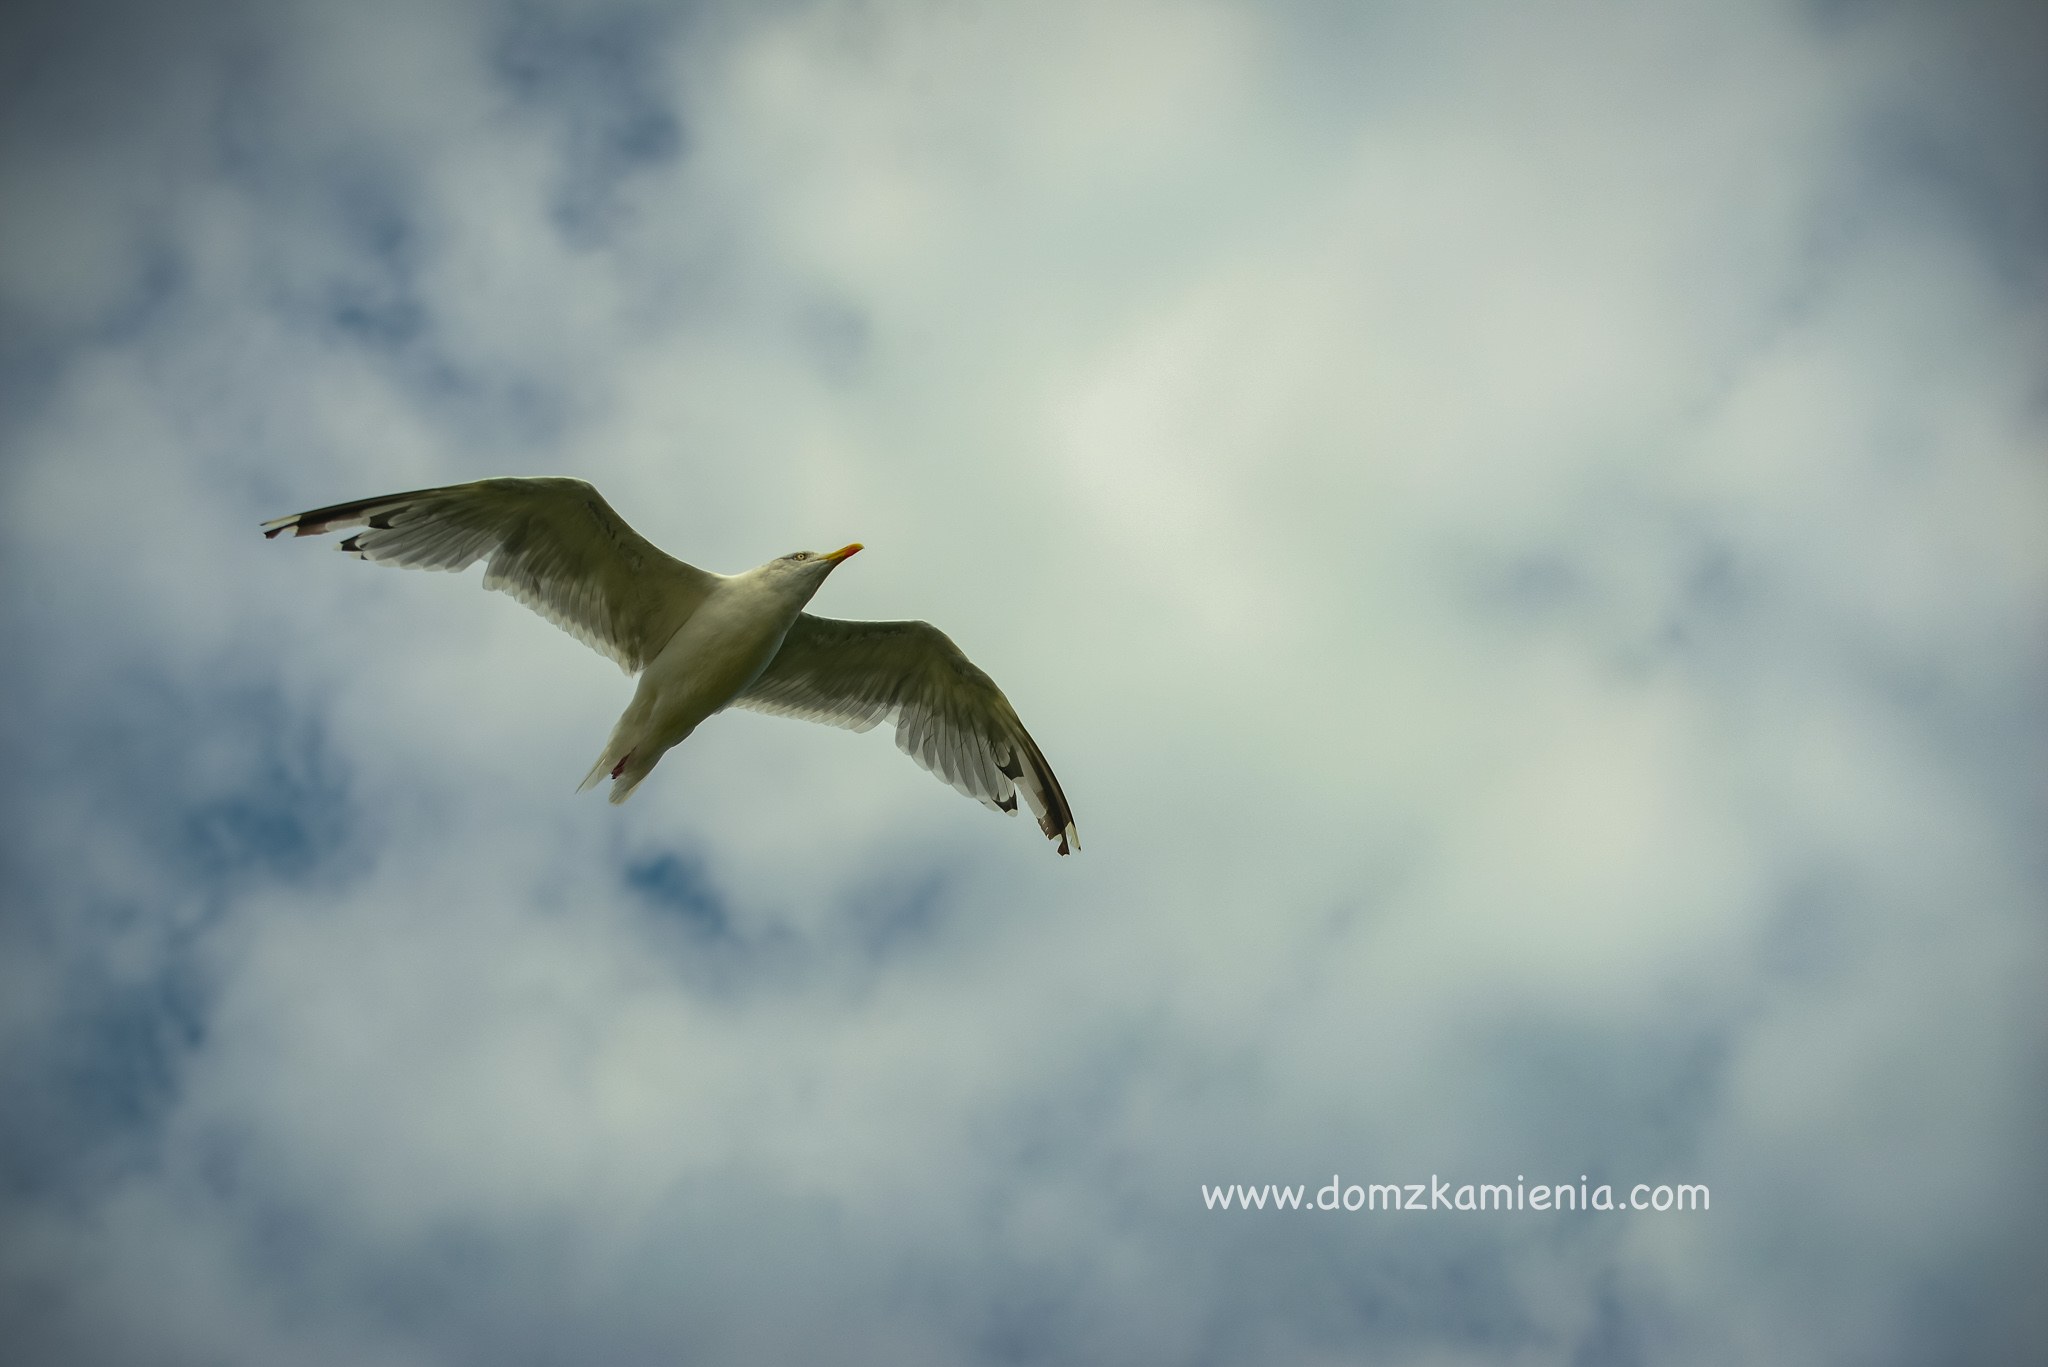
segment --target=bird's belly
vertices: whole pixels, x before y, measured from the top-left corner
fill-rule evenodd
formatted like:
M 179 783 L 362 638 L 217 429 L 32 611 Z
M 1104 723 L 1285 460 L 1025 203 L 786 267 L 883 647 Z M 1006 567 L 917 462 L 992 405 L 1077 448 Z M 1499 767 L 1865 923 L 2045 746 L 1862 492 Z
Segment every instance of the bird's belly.
M 708 614 L 700 610 L 651 662 L 642 678 L 641 691 L 652 705 L 658 731 L 686 733 L 705 718 L 724 707 L 767 667 L 796 616 L 792 611 L 786 619 Z

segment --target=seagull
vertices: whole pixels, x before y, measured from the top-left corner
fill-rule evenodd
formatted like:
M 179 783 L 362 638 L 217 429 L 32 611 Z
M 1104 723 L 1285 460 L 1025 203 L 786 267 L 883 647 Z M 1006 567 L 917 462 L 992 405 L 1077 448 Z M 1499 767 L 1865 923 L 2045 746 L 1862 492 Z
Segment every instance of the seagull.
M 577 478 L 496 478 L 336 504 L 262 523 L 265 538 L 362 527 L 337 545 L 355 558 L 402 567 L 460 572 L 485 559 L 484 589 L 503 591 L 640 677 L 633 697 L 578 792 L 610 778 L 612 804 L 626 800 L 663 756 L 710 716 L 730 706 L 866 731 L 885 718 L 894 721 L 898 747 L 961 793 L 1014 816 L 1020 791 L 1060 855 L 1080 847 L 1071 809 L 1047 761 L 999 687 L 942 632 L 924 621 L 840 621 L 802 611 L 830 573 L 864 546 L 857 542 L 828 553 L 796 550 L 736 576 L 708 572 L 671 557 L 634 531 L 590 484 Z

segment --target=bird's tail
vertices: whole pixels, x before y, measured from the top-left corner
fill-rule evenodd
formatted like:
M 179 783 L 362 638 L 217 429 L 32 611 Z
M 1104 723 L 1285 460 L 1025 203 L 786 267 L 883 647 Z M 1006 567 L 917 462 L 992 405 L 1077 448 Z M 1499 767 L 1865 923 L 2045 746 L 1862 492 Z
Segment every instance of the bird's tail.
M 606 749 L 598 758 L 577 789 L 578 794 L 589 790 L 605 777 L 618 761 L 612 758 L 611 750 L 608 745 Z
M 643 767 L 634 765 L 632 756 L 628 756 L 620 773 L 616 775 L 608 799 L 611 804 L 616 805 L 623 802 L 631 795 L 653 766 L 651 762 Z
M 578 788 L 579 793 L 587 791 L 607 776 L 614 782 L 608 800 L 614 804 L 622 803 L 637 787 L 673 744 L 657 745 L 629 734 L 627 720 L 622 717 L 600 755 Z
M 634 770 L 635 748 L 633 739 L 628 733 L 630 712 L 618 721 L 599 756 L 577 789 L 578 793 L 586 792 L 607 776 L 614 780 L 614 789 L 609 798 L 615 803 L 623 800 L 645 775 L 646 769 Z

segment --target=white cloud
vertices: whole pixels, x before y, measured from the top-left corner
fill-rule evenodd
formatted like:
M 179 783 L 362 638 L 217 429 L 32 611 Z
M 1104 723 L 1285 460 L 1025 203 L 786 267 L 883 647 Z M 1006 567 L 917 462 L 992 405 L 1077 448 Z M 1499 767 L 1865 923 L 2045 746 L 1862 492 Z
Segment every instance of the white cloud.
M 1669 1362 L 2012 1357 L 2037 1330 L 1984 1267 L 2038 1258 L 2022 1179 L 2038 1165 L 2040 903 L 2041 319 L 2028 132 L 1980 137 L 2033 28 L 2012 15 L 1835 19 L 1784 6 L 1576 8 L 1475 17 L 1133 1 L 1109 6 L 299 9 L 207 12 L 126 104 L 138 52 L 55 27 L 96 119 L 31 89 L 5 146 L 7 391 L 34 395 L 1 420 L 8 626 L 9 868 L 21 908 L 0 919 L 0 1077 L 24 1103 L 0 1134 L 12 1194 L 0 1265 L 7 1336 L 64 1361 L 497 1361 L 525 1352 L 583 1360 Z M 867 541 L 818 610 L 937 621 L 1004 684 L 1075 798 L 1085 852 L 1064 862 L 866 737 L 738 716 L 709 723 L 621 810 L 570 794 L 628 691 L 610 665 L 469 580 L 389 574 L 253 532 L 257 519 L 354 494 L 547 469 L 588 476 L 657 543 L 728 572 L 795 546 Z M 1714 1209 L 1700 1217 L 1227 1216 L 1200 1210 L 1199 1182 L 1321 1182 L 1351 1180 L 1707 1181 Z

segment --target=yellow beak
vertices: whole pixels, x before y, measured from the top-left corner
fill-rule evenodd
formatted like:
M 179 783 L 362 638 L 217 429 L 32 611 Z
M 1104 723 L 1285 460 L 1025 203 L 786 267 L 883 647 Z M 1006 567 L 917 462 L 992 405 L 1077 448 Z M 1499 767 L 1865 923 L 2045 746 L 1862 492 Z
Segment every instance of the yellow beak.
M 842 561 L 863 549 L 863 543 L 850 543 L 850 544 L 834 552 L 823 556 L 822 559 L 835 564 Z

